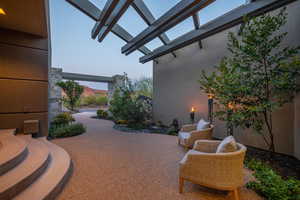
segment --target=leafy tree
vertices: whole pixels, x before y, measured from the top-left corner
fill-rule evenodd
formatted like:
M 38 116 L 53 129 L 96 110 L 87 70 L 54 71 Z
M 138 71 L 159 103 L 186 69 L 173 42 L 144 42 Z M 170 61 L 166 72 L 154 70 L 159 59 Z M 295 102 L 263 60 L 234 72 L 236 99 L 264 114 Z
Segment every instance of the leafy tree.
M 216 67 L 216 71 L 208 75 L 206 72 L 202 72 L 200 82 L 202 90 L 208 93 L 213 93 L 219 107 L 215 114 L 219 119 L 227 121 L 228 126 L 247 128 L 251 128 L 260 133 L 271 151 L 275 151 L 274 140 L 273 117 L 273 112 L 281 107 L 285 104 L 292 101 L 296 93 L 300 91 L 300 86 L 296 81 L 300 76 L 300 61 L 297 55 L 299 53 L 300 47 L 286 47 L 282 48 L 282 42 L 287 34 L 287 32 L 281 32 L 281 28 L 286 22 L 287 14 L 283 8 L 278 15 L 272 16 L 268 14 L 250 19 L 245 18 L 244 26 L 242 26 L 239 35 L 233 33 L 229 33 L 229 39 L 228 48 L 231 54 L 231 57 L 225 57 L 220 64 Z
M 133 86 L 134 88 L 135 93 L 139 96 L 145 96 L 151 98 L 153 97 L 153 83 L 152 78 L 144 77 L 143 77 L 136 81 L 135 81 Z
M 76 106 L 79 101 L 80 97 L 83 92 L 84 88 L 81 86 L 76 82 L 72 80 L 70 80 L 65 82 L 64 81 L 58 82 L 57 85 L 65 92 L 66 96 L 67 97 L 63 97 L 62 100 L 64 102 L 68 109 L 72 110 L 73 112 Z

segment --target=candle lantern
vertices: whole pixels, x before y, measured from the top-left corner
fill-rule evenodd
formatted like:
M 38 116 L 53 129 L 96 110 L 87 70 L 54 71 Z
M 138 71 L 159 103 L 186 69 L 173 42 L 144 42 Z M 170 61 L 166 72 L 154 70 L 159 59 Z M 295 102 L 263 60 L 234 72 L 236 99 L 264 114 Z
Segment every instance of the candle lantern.
M 191 109 L 190 116 L 191 122 L 194 123 L 195 119 L 195 109 L 193 106 Z
M 211 93 L 209 93 L 208 96 L 208 119 L 210 123 L 211 125 L 213 121 L 213 101 L 214 95 Z

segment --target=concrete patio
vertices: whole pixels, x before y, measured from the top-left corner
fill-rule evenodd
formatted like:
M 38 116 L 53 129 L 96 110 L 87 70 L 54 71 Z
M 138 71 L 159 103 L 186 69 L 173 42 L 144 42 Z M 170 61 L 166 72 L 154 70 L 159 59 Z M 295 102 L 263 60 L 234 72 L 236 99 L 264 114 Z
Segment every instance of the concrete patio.
M 87 126 L 87 132 L 80 136 L 69 138 L 52 140 L 54 143 L 64 148 L 71 155 L 74 165 L 74 172 L 69 182 L 58 198 L 60 200 L 68 199 L 77 200 L 91 199 L 120 200 L 167 200 L 182 199 L 221 200 L 230 199 L 225 192 L 213 190 L 189 183 L 185 184 L 183 195 L 178 193 L 178 163 L 184 155 L 184 150 L 177 145 L 177 138 L 173 136 L 154 134 L 143 134 L 125 133 L 112 129 L 113 123 L 109 121 L 94 119 L 90 118 L 94 113 L 81 113 L 75 115 L 76 120 L 83 123 Z M 240 194 L 241 200 L 251 200 L 260 199 L 254 192 L 241 187 Z

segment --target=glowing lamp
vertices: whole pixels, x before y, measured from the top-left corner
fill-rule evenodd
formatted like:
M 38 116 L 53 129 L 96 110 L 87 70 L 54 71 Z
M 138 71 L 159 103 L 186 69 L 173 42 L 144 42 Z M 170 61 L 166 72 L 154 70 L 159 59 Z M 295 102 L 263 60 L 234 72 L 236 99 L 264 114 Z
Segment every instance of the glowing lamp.
M 228 102 L 228 108 L 232 110 L 234 109 L 234 105 L 231 101 L 229 104 Z
M 195 109 L 193 106 L 191 109 L 190 116 L 191 122 L 194 123 L 195 117 Z
M 195 112 L 195 108 L 193 106 L 191 109 L 191 112 Z
M 6 11 L 5 13 L 4 9 L 0 8 L 0 15 L 6 15 Z
M 208 95 L 208 99 L 213 99 L 214 98 L 214 94 L 210 93 Z

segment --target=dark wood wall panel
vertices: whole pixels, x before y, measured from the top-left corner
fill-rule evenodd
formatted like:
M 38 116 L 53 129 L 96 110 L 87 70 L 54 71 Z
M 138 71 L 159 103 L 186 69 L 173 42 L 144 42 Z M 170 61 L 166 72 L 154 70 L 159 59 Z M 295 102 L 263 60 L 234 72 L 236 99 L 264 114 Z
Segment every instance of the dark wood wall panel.
M 17 133 L 22 133 L 24 125 L 23 127 L 24 120 L 39 120 L 40 122 L 40 135 L 38 136 L 47 136 L 48 132 L 48 113 L 46 112 L 44 113 L 37 113 L 17 114 L 0 114 L 0 128 L 2 129 L 6 129 L 17 128 Z
M 48 108 L 48 82 L 20 80 L 6 79 L 0 79 L 1 102 L 0 107 L 0 113 L 10 113 L 31 112 L 47 112 Z
M 46 136 L 48 133 L 48 38 L 43 38 L 28 34 L 4 29 L 0 29 L 0 129 L 16 128 L 19 133 L 23 133 L 24 120 L 40 120 L 40 131 L 39 136 Z
M 48 43 L 47 38 L 42 38 L 37 36 L 11 30 L 3 29 L 0 28 L 0 43 L 4 43 L 13 45 L 29 47 L 29 48 L 33 48 L 42 49 L 46 51 L 48 50 Z
M 0 43 L 0 78 L 26 79 L 39 80 L 48 80 L 48 52 L 43 50 L 28 48 L 9 45 Z

